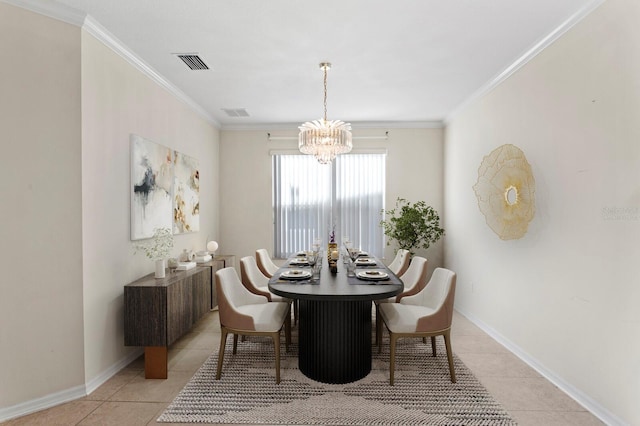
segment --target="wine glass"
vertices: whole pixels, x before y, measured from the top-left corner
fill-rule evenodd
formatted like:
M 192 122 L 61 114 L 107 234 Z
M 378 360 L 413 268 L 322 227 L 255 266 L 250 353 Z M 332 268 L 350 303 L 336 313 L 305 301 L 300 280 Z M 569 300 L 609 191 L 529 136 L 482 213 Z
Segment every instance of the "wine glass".
M 323 241 L 319 238 L 315 238 L 312 245 L 312 250 L 314 253 L 314 254 L 319 252 L 322 242 Z
M 313 282 L 317 281 L 319 278 L 319 272 L 321 259 L 322 259 L 319 253 L 320 252 L 315 252 L 310 256 L 308 257 L 308 261 L 310 266 L 312 275 L 311 280 Z
M 349 257 L 348 250 L 349 245 L 351 244 L 349 236 L 343 236 L 342 239 L 344 250 L 341 250 L 341 254 L 343 259 L 343 263 L 347 263 Z

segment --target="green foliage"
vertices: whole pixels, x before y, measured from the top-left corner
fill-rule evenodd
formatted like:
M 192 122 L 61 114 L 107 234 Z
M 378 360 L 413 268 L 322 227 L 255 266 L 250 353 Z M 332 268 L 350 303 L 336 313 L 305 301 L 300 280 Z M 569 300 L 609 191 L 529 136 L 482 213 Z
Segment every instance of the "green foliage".
M 156 260 L 161 260 L 168 257 L 174 245 L 174 241 L 171 229 L 167 228 L 154 228 L 154 234 L 152 238 L 142 243 L 134 243 L 135 253 L 139 251 L 143 251 L 149 259 Z
M 383 227 L 385 235 L 389 238 L 386 245 L 390 245 L 391 240 L 395 240 L 399 248 L 409 250 L 413 256 L 415 249 L 419 248 L 428 249 L 431 244 L 437 242 L 444 233 L 444 229 L 440 228 L 439 223 L 440 219 L 438 213 L 433 207 L 429 206 L 423 201 L 419 201 L 413 204 L 405 199 L 398 197 L 395 208 L 383 212 L 388 216 L 388 220 L 382 220 L 379 225 Z

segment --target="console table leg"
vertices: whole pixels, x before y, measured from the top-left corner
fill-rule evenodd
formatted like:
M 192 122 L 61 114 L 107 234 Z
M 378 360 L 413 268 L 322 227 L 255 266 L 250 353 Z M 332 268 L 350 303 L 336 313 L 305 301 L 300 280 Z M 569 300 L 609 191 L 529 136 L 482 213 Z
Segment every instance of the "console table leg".
M 165 346 L 145 346 L 145 379 L 167 379 L 168 373 L 168 348 Z

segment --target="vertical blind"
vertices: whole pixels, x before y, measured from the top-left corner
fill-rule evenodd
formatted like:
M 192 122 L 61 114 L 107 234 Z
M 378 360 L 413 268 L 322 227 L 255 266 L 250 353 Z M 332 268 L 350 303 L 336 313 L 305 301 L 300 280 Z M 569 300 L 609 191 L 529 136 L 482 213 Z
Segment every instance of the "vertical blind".
M 386 154 L 352 154 L 339 156 L 330 164 L 321 166 L 313 156 L 291 154 L 273 155 L 274 256 L 284 258 L 298 251 L 309 249 L 315 238 L 320 238 L 326 245 L 331 228 L 335 226 L 336 238 L 340 244 L 343 236 L 348 236 L 354 245 L 377 256 L 383 256 L 384 236 L 379 223 L 382 217 L 381 212 L 384 206 L 385 166 Z

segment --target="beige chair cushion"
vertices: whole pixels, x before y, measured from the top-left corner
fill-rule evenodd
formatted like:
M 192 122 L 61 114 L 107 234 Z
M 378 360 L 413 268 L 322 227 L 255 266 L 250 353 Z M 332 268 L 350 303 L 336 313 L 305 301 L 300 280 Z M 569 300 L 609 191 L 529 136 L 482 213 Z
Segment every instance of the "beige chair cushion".
M 247 256 L 240 259 L 242 283 L 250 292 L 265 296 L 271 301 L 281 301 L 288 300 L 274 294 L 269 291 L 268 286 L 269 278 L 262 273 L 258 267 L 255 258 L 252 256 Z
M 423 289 L 427 282 L 427 266 L 428 262 L 426 258 L 418 256 L 414 256 L 408 269 L 400 277 L 403 282 L 404 286 L 403 292 L 396 296 L 389 298 L 376 301 L 376 303 L 389 303 L 396 302 L 403 299 L 403 298 L 417 293 Z
M 411 258 L 409 250 L 404 249 L 399 249 L 397 252 L 395 257 L 391 264 L 387 267 L 395 274 L 399 276 L 403 274 L 407 269 L 409 267 L 409 263 Z
M 273 262 L 266 249 L 257 249 L 256 252 L 256 258 L 258 267 L 261 271 L 264 274 L 269 278 L 274 276 L 277 272 L 279 268 Z
M 447 329 L 451 326 L 453 311 L 456 277 L 455 273 L 449 270 L 436 267 L 428 284 L 416 295 L 404 297 L 398 304 L 386 303 L 379 305 L 380 314 L 391 331 L 396 333 L 419 332 L 429 332 Z
M 251 304 L 237 307 L 237 311 L 241 314 L 247 315 L 252 317 L 254 322 L 254 327 L 256 331 L 267 332 L 276 332 L 281 328 L 284 320 L 289 313 L 289 304 L 285 302 L 270 302 L 272 303 L 260 304 Z
M 419 320 L 434 313 L 434 310 L 426 307 L 410 305 L 404 305 L 400 303 L 387 303 L 383 305 L 380 305 L 380 313 L 391 332 L 396 333 L 411 333 L 417 331 L 417 325 Z
M 263 286 L 265 287 L 257 287 L 258 290 L 262 292 L 266 292 L 270 294 L 271 300 L 273 302 L 280 302 L 287 301 L 287 302 L 291 299 L 284 298 L 280 296 L 273 293 L 270 293 L 268 286 Z

